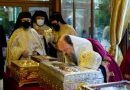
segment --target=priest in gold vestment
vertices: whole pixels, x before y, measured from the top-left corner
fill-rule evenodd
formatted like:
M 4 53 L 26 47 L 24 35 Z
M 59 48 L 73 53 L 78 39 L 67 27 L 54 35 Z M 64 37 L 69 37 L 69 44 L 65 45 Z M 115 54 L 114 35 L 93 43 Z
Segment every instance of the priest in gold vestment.
M 52 30 L 49 26 L 49 20 L 46 12 L 45 11 L 37 10 L 36 10 L 32 17 L 32 26 L 38 33 L 41 39 L 44 43 L 45 48 L 46 52 L 47 55 L 52 56 L 51 52 L 53 51 L 51 50 L 50 49 L 50 43 L 51 43 L 53 39 L 51 38 L 53 38 L 52 31 Z
M 56 44 L 60 36 L 63 35 L 67 34 L 70 35 L 75 35 L 76 37 L 77 33 L 76 30 L 70 25 L 66 23 L 62 16 L 60 12 L 53 12 L 53 13 L 50 17 L 50 21 L 52 29 L 53 36 L 53 40 L 52 43 L 51 43 L 54 48 L 52 51 L 53 51 L 53 54 L 57 54 L 53 56 L 59 57 L 63 55 L 59 52 L 57 50 Z
M 29 59 L 31 55 L 46 55 L 46 54 L 43 43 L 40 38 L 37 32 L 32 28 L 31 27 L 31 14 L 28 12 L 21 12 L 18 17 L 15 28 L 14 27 L 14 32 L 12 34 L 8 42 L 7 49 L 7 58 L 6 56 L 7 67 L 9 67 L 10 69 L 11 61 L 16 60 Z
M 54 38 L 53 42 L 56 44 L 57 41 L 60 36 L 66 34 L 71 35 L 75 35 L 76 37 L 77 33 L 76 30 L 70 25 L 66 23 L 62 17 L 61 13 L 59 12 L 55 12 L 51 15 L 53 16 L 50 16 L 50 22 L 53 30 Z

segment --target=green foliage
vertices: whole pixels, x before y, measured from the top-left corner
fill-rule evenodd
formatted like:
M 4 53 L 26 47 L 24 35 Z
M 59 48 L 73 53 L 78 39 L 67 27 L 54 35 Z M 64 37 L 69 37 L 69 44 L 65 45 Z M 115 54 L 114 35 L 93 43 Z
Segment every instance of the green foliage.
M 9 36 L 12 31 L 14 27 L 15 21 L 14 22 L 15 18 L 12 20 L 9 19 L 9 14 L 12 14 L 11 11 L 10 13 L 8 9 L 13 7 L 7 7 L 6 8 L 3 6 L 1 6 L 0 9 L 0 20 L 1 18 L 0 24 L 4 26 L 3 27 L 5 31 L 6 35 L 7 33 Z M 20 13 L 20 8 L 18 8 L 14 9 L 15 7 L 12 8 L 15 10 L 16 10 L 17 14 L 15 14 L 13 13 L 13 17 L 17 15 L 18 15 L 19 11 Z
M 94 12 L 95 14 L 95 26 L 97 27 L 109 25 L 110 21 L 110 4 L 111 0 L 102 0 L 98 1 L 98 8 L 96 8 Z

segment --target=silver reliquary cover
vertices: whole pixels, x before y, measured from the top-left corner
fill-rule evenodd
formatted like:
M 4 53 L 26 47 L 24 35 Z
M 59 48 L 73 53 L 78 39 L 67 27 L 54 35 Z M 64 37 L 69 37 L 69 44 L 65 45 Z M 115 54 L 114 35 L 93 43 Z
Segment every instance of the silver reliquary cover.
M 83 71 L 80 71 L 79 67 L 77 66 L 68 66 L 61 62 L 55 61 L 44 61 L 46 62 L 41 62 L 39 66 L 39 71 L 40 83 L 43 87 L 46 83 L 47 84 L 53 89 L 51 90 L 75 90 L 82 84 L 96 84 L 103 83 L 104 79 L 102 74 L 100 70 L 93 70 L 87 69 Z

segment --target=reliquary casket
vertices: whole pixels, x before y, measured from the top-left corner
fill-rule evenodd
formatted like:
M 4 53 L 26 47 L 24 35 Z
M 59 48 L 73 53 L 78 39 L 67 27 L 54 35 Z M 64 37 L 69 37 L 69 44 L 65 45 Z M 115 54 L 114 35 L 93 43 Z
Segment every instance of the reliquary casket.
M 14 60 L 16 61 L 12 61 L 11 66 L 11 71 L 10 69 L 11 73 L 11 77 L 13 78 L 18 82 L 19 86 L 20 87 L 24 85 L 24 84 L 37 83 L 38 83 L 38 71 L 39 63 L 36 62 L 32 60 Z
M 78 66 L 66 66 L 64 63 L 56 61 L 44 61 L 46 62 L 41 62 L 39 65 L 39 82 L 42 87 L 49 86 L 48 90 L 76 90 L 80 85 L 85 84 L 92 84 L 103 83 L 104 79 L 102 74 L 100 70 L 91 70 L 89 69 L 84 71 L 80 71 Z M 45 89 L 47 90 L 47 88 Z

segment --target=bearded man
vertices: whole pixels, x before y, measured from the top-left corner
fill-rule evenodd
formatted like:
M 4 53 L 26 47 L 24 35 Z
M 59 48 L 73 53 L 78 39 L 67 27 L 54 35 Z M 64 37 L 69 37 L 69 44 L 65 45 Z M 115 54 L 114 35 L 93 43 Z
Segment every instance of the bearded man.
M 59 12 L 53 12 L 51 16 L 50 17 L 50 21 L 52 29 L 53 39 L 51 45 L 52 45 L 51 52 L 52 50 L 53 54 L 56 54 L 53 56 L 57 57 L 61 57 L 63 55 L 61 53 L 57 51 L 56 45 L 58 38 L 62 35 L 66 34 L 71 35 L 75 35 L 76 37 L 77 33 L 76 30 L 70 25 L 66 23 L 62 16 L 63 15 Z
M 53 31 L 54 36 L 54 40 L 53 41 L 55 45 L 57 41 L 60 36 L 65 34 L 72 35 L 77 35 L 77 33 L 75 29 L 73 27 L 66 23 L 62 17 L 61 13 L 59 12 L 54 12 L 50 17 L 50 21 Z
M 12 60 L 16 60 L 29 59 L 30 56 L 33 55 L 46 55 L 45 49 L 43 43 L 40 38 L 37 32 L 32 28 L 31 27 L 31 14 L 28 12 L 21 12 L 18 17 L 14 30 L 8 42 L 7 49 L 7 58 L 6 56 L 7 63 L 7 67 L 9 67 L 10 69 L 11 63 Z
M 60 51 L 64 53 L 65 59 L 65 63 L 67 63 L 69 65 L 76 65 L 84 67 L 88 67 L 92 69 L 97 69 L 100 67 L 100 68 L 104 74 L 105 82 L 110 82 L 119 81 L 123 79 L 122 76 L 120 69 L 117 64 L 114 60 L 112 56 L 107 52 L 104 49 L 101 45 L 101 44 L 96 41 L 96 40 L 88 38 L 87 39 L 83 38 L 70 35 L 62 35 L 59 39 L 57 43 L 57 46 Z M 102 64 L 100 65 L 100 57 L 101 55 Z M 97 64 L 96 67 L 97 68 L 95 68 L 95 64 Z M 97 52 L 98 54 L 94 53 Z M 88 53 L 83 53 L 86 52 Z M 90 57 L 92 58 L 87 58 Z M 104 68 L 102 68 L 103 66 Z M 104 69 L 105 68 L 105 72 Z

